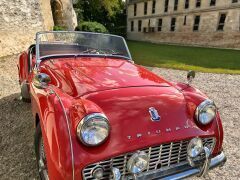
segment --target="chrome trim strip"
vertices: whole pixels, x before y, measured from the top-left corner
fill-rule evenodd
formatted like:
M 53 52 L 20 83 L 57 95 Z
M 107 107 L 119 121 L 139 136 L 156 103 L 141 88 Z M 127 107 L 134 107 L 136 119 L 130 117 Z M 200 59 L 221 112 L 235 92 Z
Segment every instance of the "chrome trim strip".
M 67 125 L 68 129 L 69 140 L 70 144 L 71 155 L 72 165 L 72 179 L 74 180 L 75 178 L 74 162 L 73 146 L 71 135 L 70 130 L 69 119 L 66 112 L 66 109 L 65 109 L 61 99 L 57 93 L 52 89 L 50 89 L 51 93 L 54 93 L 58 99 L 61 106 L 63 110 Z
M 52 58 L 56 58 L 60 57 L 59 58 L 68 56 L 69 57 L 73 56 L 74 57 L 96 57 L 107 58 L 105 57 L 112 58 L 120 58 L 130 61 L 132 61 L 131 58 L 125 56 L 119 55 L 103 54 L 92 54 L 88 53 L 90 54 L 54 54 L 43 56 L 39 59 L 42 61 L 42 59 Z
M 217 123 L 218 133 L 218 147 L 217 147 L 219 151 L 220 149 L 220 141 L 221 143 L 220 134 L 220 129 L 219 122 L 218 122 L 220 119 L 220 117 L 218 113 L 217 116 L 216 115 L 215 119 Z M 216 141 L 215 144 L 216 146 Z
M 159 170 L 150 172 L 137 177 L 139 179 L 145 179 L 152 178 L 168 180 L 173 180 L 184 179 L 184 178 L 192 176 L 197 174 L 201 171 L 199 169 L 195 168 L 191 169 L 189 169 L 179 173 L 171 175 L 165 177 L 161 177 L 163 174 L 164 170 Z M 215 157 L 211 159 L 210 165 L 210 169 L 212 169 L 218 166 L 220 166 L 224 164 L 225 163 L 227 159 L 224 153 L 225 152 L 221 152 L 220 154 Z M 181 166 L 176 166 L 177 169 L 181 170 Z
M 36 54 L 36 63 L 34 68 L 37 69 L 38 69 L 38 66 L 40 62 L 39 57 L 40 57 L 39 46 L 39 42 L 38 33 L 36 33 L 35 42 L 36 40 L 36 50 L 35 48 Z

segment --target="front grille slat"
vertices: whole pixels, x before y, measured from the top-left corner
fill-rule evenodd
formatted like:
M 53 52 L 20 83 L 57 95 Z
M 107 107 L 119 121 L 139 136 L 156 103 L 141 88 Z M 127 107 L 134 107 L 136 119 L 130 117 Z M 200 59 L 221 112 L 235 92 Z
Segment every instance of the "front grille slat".
M 183 140 L 185 141 L 173 142 L 159 145 L 142 149 L 139 151 L 143 151 L 148 155 L 149 159 L 149 163 L 147 169 L 143 172 L 146 172 L 163 168 L 171 168 L 171 166 L 181 163 L 187 162 L 187 146 L 189 142 L 189 140 Z M 104 169 L 104 177 L 100 179 L 105 180 L 110 179 L 112 178 L 111 169 L 113 167 L 117 168 L 120 170 L 122 179 L 127 179 L 130 174 L 127 169 L 127 163 L 130 158 L 134 153 L 135 152 L 130 152 L 125 154 L 109 159 L 93 164 L 87 166 L 83 171 L 83 179 L 88 180 L 93 180 L 94 178 L 91 173 L 92 173 L 93 169 L 98 166 L 102 166 Z M 203 141 L 204 146 L 208 146 L 212 151 L 215 145 L 215 138 L 204 138 Z
M 151 153 L 154 153 L 154 150 L 153 152 L 151 146 L 149 149 L 148 156 L 149 160 L 151 157 Z M 147 171 L 149 171 L 149 165 L 148 163 Z

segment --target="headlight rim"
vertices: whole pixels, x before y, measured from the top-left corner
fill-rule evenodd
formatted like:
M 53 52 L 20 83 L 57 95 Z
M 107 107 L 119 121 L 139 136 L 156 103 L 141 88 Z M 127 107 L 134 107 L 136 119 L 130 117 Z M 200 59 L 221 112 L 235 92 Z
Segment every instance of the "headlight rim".
M 203 151 L 204 145 L 202 139 L 200 137 L 196 137 L 194 138 L 193 138 L 189 141 L 187 149 L 187 155 L 191 158 L 195 158 L 201 154 L 201 151 L 199 151 L 199 153 L 197 155 L 193 156 L 189 155 L 189 150 L 191 150 L 190 147 L 190 145 L 194 144 L 194 140 L 196 144 L 196 140 L 197 142 L 199 140 L 201 143 L 201 147 Z
M 213 122 L 213 121 L 216 117 L 217 113 L 217 108 L 214 102 L 215 101 L 209 100 L 211 99 L 207 99 L 205 100 L 199 104 L 195 111 L 195 118 L 199 124 L 204 125 L 204 126 L 208 125 Z M 209 122 L 205 123 L 203 123 L 199 118 L 199 116 L 201 112 L 202 111 L 208 106 L 210 106 L 214 107 L 214 111 L 215 115 Z
M 130 173 L 135 174 L 139 174 L 143 172 L 145 170 L 146 170 L 150 162 L 149 163 L 149 158 L 147 154 L 143 151 L 138 151 L 134 153 L 127 162 L 127 169 Z M 145 167 L 138 172 L 134 173 L 133 171 L 132 173 L 133 166 L 136 166 L 135 161 L 136 159 L 141 157 L 144 156 L 147 158 L 143 160 L 147 161 L 145 162 L 147 163 Z
M 108 138 L 110 134 L 111 129 L 109 121 L 105 114 L 101 113 L 92 113 L 90 114 L 89 114 L 82 118 L 82 119 L 77 126 L 77 136 L 81 143 L 86 146 L 89 147 L 93 147 L 102 145 Z M 97 144 L 89 144 L 85 142 L 82 136 L 82 130 L 84 123 L 86 123 L 92 119 L 93 118 L 97 118 L 95 117 L 99 117 L 104 119 L 108 126 L 108 134 L 104 140 Z

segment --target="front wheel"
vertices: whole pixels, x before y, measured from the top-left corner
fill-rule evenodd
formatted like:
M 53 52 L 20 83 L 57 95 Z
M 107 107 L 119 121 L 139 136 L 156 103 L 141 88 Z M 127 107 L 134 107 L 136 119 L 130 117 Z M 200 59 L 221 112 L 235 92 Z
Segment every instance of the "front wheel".
M 21 94 L 21 100 L 24 102 L 30 103 L 31 101 L 31 97 L 30 96 L 28 84 L 26 82 L 22 82 L 21 86 L 20 84 Z
M 41 130 L 40 123 L 39 123 L 36 129 L 35 136 L 35 150 L 37 162 L 37 164 L 39 175 L 41 180 L 49 180 L 47 165 L 47 162 L 45 152 L 43 141 Z

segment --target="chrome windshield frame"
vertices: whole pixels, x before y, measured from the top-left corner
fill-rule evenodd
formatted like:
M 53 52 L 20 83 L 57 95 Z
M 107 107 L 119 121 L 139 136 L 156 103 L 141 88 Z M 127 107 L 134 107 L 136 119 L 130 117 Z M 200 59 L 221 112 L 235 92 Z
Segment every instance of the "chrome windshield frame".
M 126 48 L 127 53 L 129 57 L 126 56 L 114 55 L 111 56 L 110 54 L 108 55 L 109 54 L 103 55 L 105 54 L 100 54 L 99 57 L 123 57 L 123 58 L 128 60 L 132 62 L 133 62 L 131 54 L 127 45 L 126 41 L 123 37 L 116 35 L 100 33 L 91 32 L 73 31 L 41 31 L 36 33 L 36 64 L 37 68 L 38 66 L 42 60 L 41 59 L 53 56 L 56 56 L 57 54 L 50 55 L 46 56 L 40 57 L 40 38 L 39 40 L 40 35 L 45 34 L 63 33 L 68 33 L 85 34 L 102 35 L 106 36 L 117 37 L 122 39 Z M 96 54 L 86 54 L 86 56 L 96 56 Z M 85 56 L 85 54 L 79 54 L 79 56 Z M 64 54 L 61 55 L 64 56 Z M 70 54 L 65 54 L 68 55 Z M 74 54 L 73 55 L 74 57 Z

